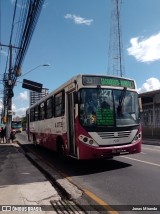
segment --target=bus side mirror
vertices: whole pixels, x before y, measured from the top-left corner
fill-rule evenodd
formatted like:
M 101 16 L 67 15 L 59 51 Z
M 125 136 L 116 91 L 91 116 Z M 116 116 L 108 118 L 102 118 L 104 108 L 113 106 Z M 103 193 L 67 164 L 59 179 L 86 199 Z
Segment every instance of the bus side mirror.
M 74 92 L 73 94 L 74 100 L 74 104 L 78 104 L 78 92 Z

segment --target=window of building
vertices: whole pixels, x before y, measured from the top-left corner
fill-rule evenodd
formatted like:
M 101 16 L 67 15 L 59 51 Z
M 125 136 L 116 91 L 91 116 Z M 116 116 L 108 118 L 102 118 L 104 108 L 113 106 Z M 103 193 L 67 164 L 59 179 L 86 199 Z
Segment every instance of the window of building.
M 156 104 L 155 107 L 155 127 L 158 128 L 160 127 L 160 104 Z
M 152 127 L 153 125 L 153 105 L 147 105 L 143 106 L 143 111 L 141 120 L 143 125 L 143 126 L 148 127 Z

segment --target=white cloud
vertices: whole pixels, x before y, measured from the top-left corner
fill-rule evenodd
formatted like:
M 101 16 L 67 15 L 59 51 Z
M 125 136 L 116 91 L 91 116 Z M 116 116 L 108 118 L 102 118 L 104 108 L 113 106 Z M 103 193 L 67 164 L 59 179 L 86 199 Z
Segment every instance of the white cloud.
M 16 110 L 16 106 L 13 102 L 12 107 L 12 111 L 15 112 Z
M 27 91 L 23 91 L 25 92 L 21 92 L 14 100 L 14 104 L 13 102 L 12 107 L 13 112 L 15 112 L 15 113 L 14 117 L 18 116 L 21 117 L 26 115 L 26 109 L 27 109 L 29 104 L 28 103 L 29 100 L 28 93 Z
M 15 116 L 16 118 L 16 116 L 21 117 L 26 115 L 26 111 L 28 107 L 21 107 L 23 108 L 15 109 L 15 114 L 16 112 Z
M 29 100 L 27 91 L 23 91 L 25 92 L 21 92 L 18 98 L 19 99 L 28 101 Z
M 70 14 L 66 14 L 64 17 L 66 18 L 64 19 L 69 19 L 73 20 L 75 24 L 83 25 L 87 25 L 88 26 L 92 24 L 93 20 L 94 19 L 89 19 L 89 20 L 79 16 L 72 14 L 74 15 Z
M 146 92 L 160 89 L 160 81 L 156 78 L 152 77 L 152 78 L 147 79 L 145 83 L 143 84 L 141 88 L 138 89 L 138 93 L 142 93 Z
M 24 107 L 17 108 L 16 104 L 14 102 L 12 105 L 12 111 L 16 114 L 12 117 L 18 117 L 16 116 L 21 117 L 26 115 L 26 111 L 28 108 L 28 106 Z
M 16 114 L 12 116 L 14 117 L 18 117 L 16 116 L 21 117 L 26 115 L 26 111 L 29 107 L 30 106 L 24 107 L 22 107 L 17 109 L 16 104 L 14 103 L 12 103 L 12 111 Z M 1 112 L 1 111 L 3 107 L 3 102 L 0 98 L 0 114 Z M 20 93 L 23 94 L 22 96 L 23 98 L 22 99 L 26 96 L 23 97 L 24 94 L 25 96 L 25 93 Z
M 0 113 L 3 107 L 3 102 L 0 98 Z
M 48 2 L 44 2 L 43 7 L 44 8 L 48 7 L 49 3 Z
M 138 37 L 132 38 L 130 41 L 131 45 L 132 46 L 127 49 L 129 55 L 131 55 L 135 57 L 138 61 L 142 62 L 146 62 L 148 63 L 153 62 L 159 60 L 160 60 L 160 33 L 158 33 L 158 34 L 150 36 L 149 38 Z

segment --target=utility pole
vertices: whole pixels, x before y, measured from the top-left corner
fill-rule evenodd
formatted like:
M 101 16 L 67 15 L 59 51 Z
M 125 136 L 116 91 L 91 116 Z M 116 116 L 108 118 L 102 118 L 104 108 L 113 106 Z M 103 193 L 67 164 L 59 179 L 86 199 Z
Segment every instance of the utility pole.
M 12 118 L 12 105 L 13 89 L 12 74 L 12 45 L 9 46 L 10 54 L 9 66 L 8 81 L 8 85 L 7 83 L 8 89 L 8 103 L 7 116 L 6 133 L 6 137 L 8 141 L 10 137 L 11 126 Z
M 9 140 L 10 136 L 11 127 L 12 117 L 12 97 L 14 96 L 13 91 L 14 86 L 15 82 L 15 79 L 13 82 L 13 77 L 16 76 L 13 71 L 12 64 L 12 52 L 13 48 L 15 48 L 19 49 L 20 48 L 10 45 L 4 45 L 0 44 L 2 46 L 8 47 L 9 49 L 9 55 L 10 53 L 9 62 L 9 71 L 8 73 L 4 73 L 4 79 L 3 77 L 4 87 L 4 113 L 3 118 L 5 118 L 6 126 L 6 139 Z
M 122 36 L 120 18 L 120 14 L 121 0 L 111 0 L 112 7 L 111 14 L 110 33 L 109 49 L 108 56 L 108 69 L 107 73 L 110 75 L 121 76 L 122 78 L 125 74 L 124 64 L 123 59 L 124 59 L 123 54 L 123 49 Z

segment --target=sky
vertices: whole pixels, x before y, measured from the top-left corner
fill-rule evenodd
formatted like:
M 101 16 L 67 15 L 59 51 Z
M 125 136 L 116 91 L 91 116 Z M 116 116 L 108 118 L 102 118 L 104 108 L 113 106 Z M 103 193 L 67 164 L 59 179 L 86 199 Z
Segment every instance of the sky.
M 22 75 L 26 74 L 24 78 L 41 83 L 51 92 L 72 77 L 78 74 L 100 74 L 107 75 L 110 34 L 110 27 L 111 21 L 110 17 L 111 11 L 111 0 L 46 0 L 44 4 L 35 30 L 22 67 Z M 160 89 L 160 11 L 159 13 L 160 4 L 160 0 L 123 0 L 121 7 L 121 26 L 123 46 L 125 77 L 130 78 L 135 80 L 137 84 L 137 89 L 139 93 L 153 90 Z M 1 0 L 1 44 L 9 44 L 14 6 L 14 0 Z M 22 88 L 23 77 L 20 77 L 14 89 L 13 105 L 12 106 L 17 116 L 24 116 L 26 110 L 29 106 L 29 94 L 27 89 Z M 4 72 L 7 54 L 8 50 L 4 47 L 0 51 L 0 78 Z M 18 0 L 19 8 L 21 7 L 23 0 Z M 1 95 L 0 100 L 2 96 L 3 84 L 0 88 Z M 49 64 L 51 66 L 44 67 L 40 65 Z

